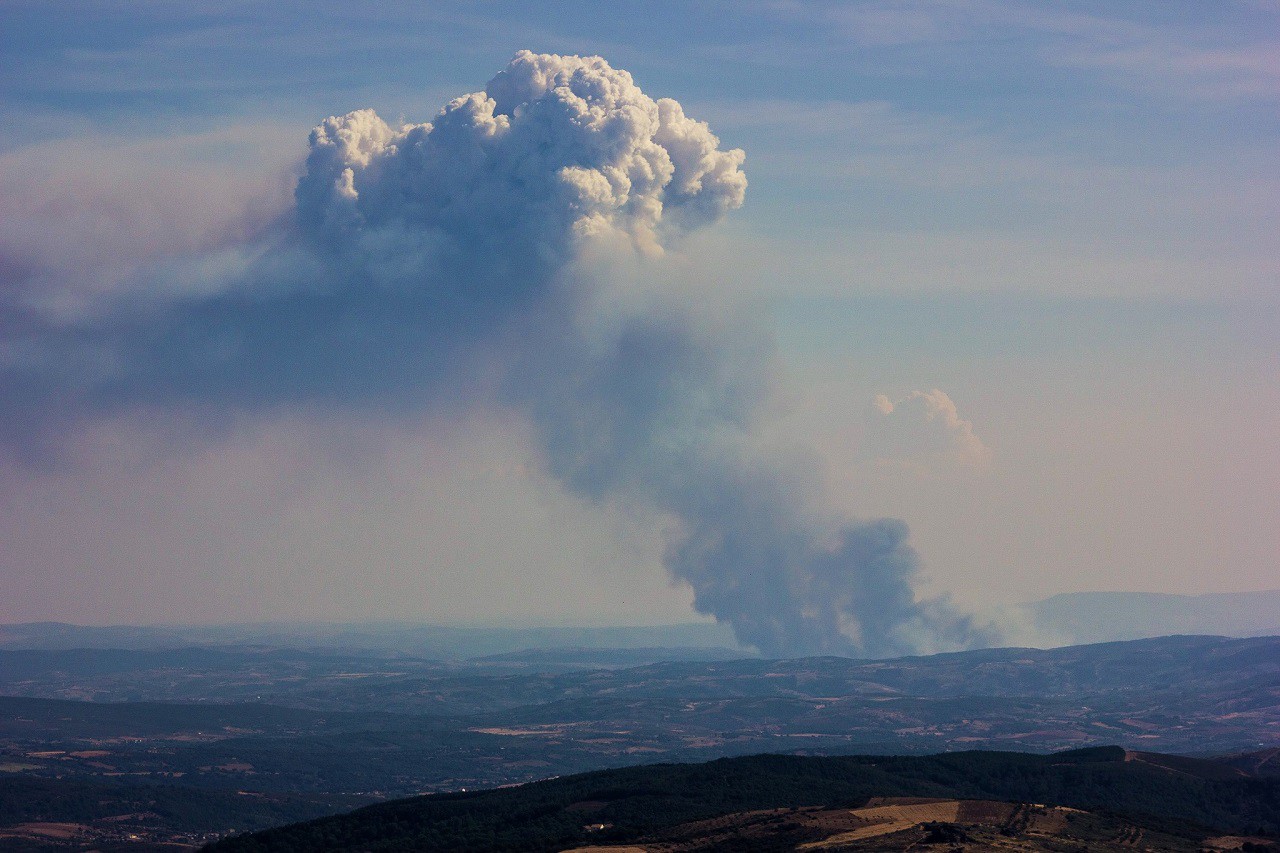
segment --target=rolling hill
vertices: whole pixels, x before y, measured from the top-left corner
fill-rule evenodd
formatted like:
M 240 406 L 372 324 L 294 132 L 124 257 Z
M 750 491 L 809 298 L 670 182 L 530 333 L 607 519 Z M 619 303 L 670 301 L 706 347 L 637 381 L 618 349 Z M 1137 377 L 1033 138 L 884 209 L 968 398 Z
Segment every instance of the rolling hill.
M 444 850 L 472 853 L 566 850 L 732 850 L 861 849 L 856 842 L 875 837 L 878 850 L 902 849 L 928 835 L 952 848 L 994 832 L 1030 851 L 1044 837 L 1077 840 L 1055 849 L 1116 849 L 1199 850 L 1214 836 L 1252 834 L 1265 850 L 1265 834 L 1280 831 L 1280 780 L 1260 778 L 1216 762 L 1169 756 L 1135 754 L 1115 746 L 1041 756 L 1014 753 L 974 752 L 919 757 L 810 757 L 766 755 L 717 760 L 706 764 L 657 765 L 602 771 L 490 791 L 436 795 L 370 806 L 351 813 L 225 840 L 208 848 L 214 853 L 270 853 L 305 850 L 361 851 Z

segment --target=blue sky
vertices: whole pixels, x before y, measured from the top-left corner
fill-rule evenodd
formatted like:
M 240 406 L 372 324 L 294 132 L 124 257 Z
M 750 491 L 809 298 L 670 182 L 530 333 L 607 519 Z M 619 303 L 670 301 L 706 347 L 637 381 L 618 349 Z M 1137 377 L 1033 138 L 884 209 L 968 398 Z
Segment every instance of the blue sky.
M 1103 588 L 1196 592 L 1277 588 L 1280 389 L 1280 10 L 1276 2 L 902 2 L 427 4 L 6 3 L 0 10 L 0 104 L 10 118 L 0 135 L 0 296 L 66 318 L 126 291 L 141 303 L 208 285 L 188 262 L 229 246 L 287 207 L 311 127 L 327 116 L 369 106 L 390 120 L 429 121 L 449 98 L 479 89 L 519 50 L 602 55 L 653 96 L 672 97 L 745 157 L 749 187 L 743 208 L 675 248 L 671 268 L 684 285 L 748 306 L 778 342 L 781 388 L 761 440 L 816 448 L 832 504 L 859 517 L 899 516 L 909 522 L 933 589 L 970 602 L 1027 600 L 1063 591 Z M 50 467 L 5 461 L 0 573 L 19 580 L 0 620 L 169 621 L 267 617 L 646 622 L 684 619 L 689 596 L 661 570 L 662 520 L 580 502 L 546 475 L 521 425 L 490 414 L 414 421 L 285 407 L 188 444 L 190 413 L 116 412 L 69 437 L 75 452 Z M 873 398 L 941 390 L 990 455 L 980 465 L 926 442 L 877 457 Z M 353 590 L 348 568 L 358 560 L 380 583 Z M 140 495 L 129 507 L 110 499 L 121 482 Z M 542 590 L 559 585 L 581 590 L 575 604 Z M 91 608 L 66 589 L 83 590 L 101 604 Z

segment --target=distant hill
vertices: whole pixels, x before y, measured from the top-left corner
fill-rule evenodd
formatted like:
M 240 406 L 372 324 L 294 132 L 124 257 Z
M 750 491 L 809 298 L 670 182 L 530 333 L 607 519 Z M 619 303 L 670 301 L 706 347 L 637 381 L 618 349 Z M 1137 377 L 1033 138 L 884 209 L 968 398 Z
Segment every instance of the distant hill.
M 0 851 L 35 835 L 72 831 L 44 823 L 75 822 L 87 839 L 110 839 L 114 817 L 134 812 L 100 812 L 93 785 L 133 785 L 223 792 L 214 809 L 190 819 L 158 810 L 123 822 L 156 840 L 196 830 L 212 833 L 263 826 L 286 808 L 299 817 L 362 801 L 519 784 L 606 768 L 750 755 L 936 755 L 925 764 L 856 763 L 875 785 L 840 789 L 867 797 L 925 796 L 967 802 L 1027 799 L 1087 808 L 1053 781 L 1034 789 L 959 784 L 976 771 L 971 749 L 1043 753 L 1120 743 L 1127 751 L 1065 753 L 1054 760 L 1075 766 L 1098 757 L 1126 766 L 1111 773 L 1155 773 L 1199 780 L 1203 802 L 1216 809 L 1240 779 L 1263 780 L 1262 792 L 1280 784 L 1280 638 L 1181 636 L 1050 649 L 993 649 L 876 661 L 829 657 L 788 660 L 672 660 L 627 667 L 595 665 L 649 657 L 648 650 L 555 650 L 456 662 L 281 650 L 0 650 L 0 702 L 0 804 L 25 801 L 39 808 L 0 824 Z M 979 850 L 1014 821 L 1019 849 L 1040 850 L 1037 832 L 1066 821 L 1075 840 L 1061 849 L 1111 850 L 1111 839 L 1128 838 L 1130 849 L 1154 846 L 1160 826 L 1109 823 L 1106 815 L 1068 820 L 1065 813 L 955 803 L 930 810 L 933 815 L 981 813 L 1000 823 L 964 831 Z M 670 812 L 684 820 L 802 839 L 857 819 L 821 813 L 838 800 L 779 799 L 735 800 L 728 811 Z M 898 850 L 932 836 L 912 823 L 879 840 L 877 850 Z M 1042 778 L 1046 764 L 1000 759 L 1018 779 Z M 569 828 L 617 821 L 592 818 L 597 805 L 581 805 Z M 1250 829 L 1213 813 L 1192 819 L 1235 832 Z M 702 843 L 705 827 L 684 826 L 679 845 Z M 186 808 L 199 797 L 178 792 L 165 808 Z M 748 811 L 803 808 L 808 811 L 760 817 Z M 962 757 L 952 766 L 936 754 L 947 750 Z M 1208 762 L 1167 753 L 1229 757 Z M 827 790 L 810 779 L 806 792 Z M 667 846 L 666 851 L 714 848 Z
M 536 649 L 577 647 L 598 649 L 736 647 L 736 641 L 729 626 L 704 622 L 657 626 L 560 627 L 460 627 L 401 622 L 341 623 L 311 623 L 305 622 L 211 625 L 125 626 L 84 626 L 53 622 L 0 625 L 0 649 L 110 649 L 149 650 L 206 647 L 268 646 L 300 650 L 421 657 L 455 660 Z
M 1235 637 L 1280 636 L 1280 590 L 1243 593 L 1217 593 L 1194 596 L 1146 592 L 1089 592 L 1060 594 L 1025 606 L 1031 621 L 1039 631 L 1063 645 L 1139 639 L 1179 634 L 1197 634 Z
M 665 850 L 795 850 L 800 842 L 815 850 L 849 832 L 875 841 L 874 850 L 895 850 L 940 843 L 948 850 L 983 833 L 999 832 L 1004 849 L 1199 850 L 1214 835 L 1280 832 L 1280 780 L 1255 778 L 1215 762 L 1128 752 L 1114 746 L 1040 756 L 1014 753 L 972 752 L 920 757 L 810 757 L 762 755 L 695 764 L 655 765 L 590 773 L 491 791 L 430 796 L 374 805 L 354 812 L 226 840 L 209 848 L 217 853 L 267 853 L 302 850 L 362 851 L 447 850 L 462 853 L 496 853 L 500 851 L 606 850 L 625 844 Z M 1037 840 L 1075 838 L 1068 846 L 1036 846 Z M 927 798 L 930 802 L 878 798 Z
M 203 789 L 172 785 L 90 782 L 66 779 L 45 779 L 0 773 L 0 851 L 115 849 L 160 850 L 143 844 L 198 844 L 234 830 L 253 830 L 324 815 L 370 802 L 374 798 L 335 794 L 269 793 Z M 184 848 L 168 847 L 170 853 Z
M 353 655 L 457 661 L 501 657 L 541 666 L 597 664 L 603 666 L 623 666 L 663 660 L 711 660 L 755 656 L 753 651 L 740 647 L 728 625 L 704 622 L 657 626 L 582 627 L 466 627 L 397 622 L 345 623 L 283 623 L 145 626 L 84 626 L 53 622 L 0 625 L 0 650 L 49 650 L 102 649 L 147 651 L 201 648 L 225 650 L 275 648 L 342 656 Z M 1099 592 L 1065 593 L 1022 606 L 1027 621 L 1042 638 L 1036 645 L 1073 645 L 1180 635 L 1247 637 L 1280 635 L 1280 590 L 1243 593 L 1217 593 L 1195 596 L 1145 592 Z
M 473 658 L 468 662 L 477 667 L 496 668 L 507 666 L 523 670 L 544 671 L 625 668 L 666 662 L 727 661 L 744 659 L 751 656 L 737 648 L 705 646 L 701 647 L 645 647 L 623 648 L 566 647 L 541 649 L 530 649 Z
M 1234 767 L 1254 776 L 1280 778 L 1280 747 L 1226 756 L 1216 759 L 1220 763 Z
M 668 661 L 620 668 L 522 662 L 522 655 L 496 662 L 447 664 L 377 657 L 365 660 L 273 651 L 212 656 L 204 652 L 0 651 L 0 693 L 27 699 L 0 700 L 0 743 L 29 754 L 62 748 L 100 750 L 86 739 L 113 738 L 111 772 L 182 772 L 181 780 L 316 790 L 379 791 L 396 795 L 514 782 L 654 760 L 691 761 L 764 752 L 927 754 L 945 750 L 1004 749 L 1043 752 L 1112 743 L 1154 752 L 1204 754 L 1245 752 L 1280 746 L 1280 637 L 1239 639 L 1185 636 L 1050 649 L 993 649 L 876 661 L 837 658 Z M 108 773 L 91 762 L 23 758 L 42 775 Z M 128 745 L 134 736 L 165 740 L 162 753 Z M 84 700 L 71 707 L 33 706 L 31 697 Z M 217 711 L 184 711 L 154 702 L 217 704 Z M 254 771 L 206 770 L 247 763 Z M 290 714 L 264 711 L 265 706 L 294 708 Z

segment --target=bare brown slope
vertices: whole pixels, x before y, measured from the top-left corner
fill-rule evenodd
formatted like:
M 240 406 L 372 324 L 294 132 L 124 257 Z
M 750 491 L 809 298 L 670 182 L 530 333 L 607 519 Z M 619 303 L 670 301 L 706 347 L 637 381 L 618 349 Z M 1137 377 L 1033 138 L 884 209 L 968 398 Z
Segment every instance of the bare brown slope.
M 873 851 L 944 850 L 950 853 L 988 851 L 1039 853 L 1070 851 L 1181 853 L 1244 848 L 1246 841 L 1261 850 L 1279 848 L 1266 839 L 1228 836 L 1207 839 L 1200 835 L 1181 836 L 1140 827 L 1118 818 L 1070 808 L 990 801 L 907 798 L 878 798 L 858 809 L 775 809 L 724 815 L 714 819 L 685 824 L 626 845 L 571 847 L 566 853 L 728 853 L 732 851 L 805 851 L 809 853 L 835 853 L 839 851 Z

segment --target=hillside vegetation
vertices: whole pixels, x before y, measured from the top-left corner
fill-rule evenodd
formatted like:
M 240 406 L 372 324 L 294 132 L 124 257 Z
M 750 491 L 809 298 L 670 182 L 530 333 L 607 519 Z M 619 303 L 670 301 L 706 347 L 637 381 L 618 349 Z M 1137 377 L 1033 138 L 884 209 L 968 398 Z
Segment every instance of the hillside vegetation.
M 865 806 L 872 798 L 909 797 L 1017 802 L 1069 807 L 1124 817 L 1140 830 L 1196 842 L 1216 833 L 1274 833 L 1280 830 L 1280 780 L 1258 778 L 1214 762 L 1130 753 L 1115 746 L 1041 756 L 1014 753 L 974 752 L 918 757 L 851 756 L 847 757 L 753 756 L 687 765 L 655 765 L 597 772 L 498 790 L 437 795 L 376 805 L 347 814 L 226 840 L 210 848 L 217 853 L 280 853 L 309 850 L 441 850 L 482 852 L 559 850 L 584 845 L 616 845 L 662 839 L 663 833 L 694 822 L 764 810 L 809 807 L 851 809 Z

